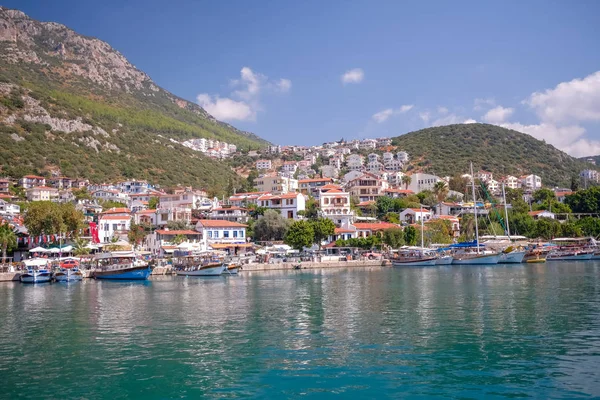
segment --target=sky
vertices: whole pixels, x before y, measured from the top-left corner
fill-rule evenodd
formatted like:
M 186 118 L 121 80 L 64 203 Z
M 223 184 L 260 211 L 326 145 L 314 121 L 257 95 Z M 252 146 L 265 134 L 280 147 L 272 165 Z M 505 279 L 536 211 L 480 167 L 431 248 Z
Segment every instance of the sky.
M 217 118 L 279 144 L 317 145 L 331 140 L 394 136 L 423 128 L 454 123 L 486 122 L 525 132 L 577 157 L 600 154 L 600 4 L 593 0 L 564 1 L 540 0 L 491 2 L 471 1 L 257 1 L 127 0 L 79 1 L 0 0 L 2 6 L 19 9 L 38 20 L 59 22 L 84 35 L 97 37 L 109 43 L 162 87 L 183 98 L 198 103 Z

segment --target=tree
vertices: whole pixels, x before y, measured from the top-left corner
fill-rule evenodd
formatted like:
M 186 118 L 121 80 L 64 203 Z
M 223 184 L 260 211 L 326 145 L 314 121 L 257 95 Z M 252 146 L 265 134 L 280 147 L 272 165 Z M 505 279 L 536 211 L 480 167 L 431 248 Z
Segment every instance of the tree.
M 135 246 L 139 246 L 142 242 L 146 236 L 147 232 L 144 226 L 140 224 L 137 224 L 132 221 L 130 225 L 130 228 L 127 236 L 130 243 L 131 243 Z
M 574 213 L 600 213 L 600 187 L 592 187 L 585 190 L 581 190 L 571 195 L 566 196 L 565 200 L 565 204 L 569 206 Z
M 376 201 L 377 216 L 381 219 L 384 216 L 389 212 L 394 210 L 394 201 L 395 200 L 390 197 L 386 196 L 379 196 Z
M 184 221 L 180 221 L 182 220 L 178 221 L 168 221 L 167 224 L 167 228 L 170 230 L 184 230 L 189 229 L 189 228 L 188 224 Z
M 511 211 L 509 214 L 509 226 L 512 235 L 520 235 L 530 237 L 535 237 L 535 221 L 532 216 L 526 213 L 522 213 Z
M 48 201 L 37 201 L 30 204 L 24 218 L 24 223 L 27 228 L 30 235 L 34 236 L 55 234 L 63 232 L 73 232 L 76 236 L 79 230 L 83 225 L 83 216 L 82 212 L 76 210 L 73 204 L 69 203 L 63 204 L 59 204 Z
M 73 251 L 74 255 L 81 256 L 85 255 L 90 253 L 90 249 L 87 246 L 89 242 L 87 240 L 79 238 L 76 238 L 74 242 Z
M 87 190 L 87 188 L 83 187 L 85 188 L 77 189 L 72 189 L 72 193 L 74 196 L 76 200 L 92 200 L 92 196 L 91 195 Z
M 405 242 L 404 237 L 404 231 L 400 228 L 390 228 L 383 231 L 382 242 L 387 245 L 393 249 L 399 248 L 399 247 L 403 246 Z
M 171 243 L 175 245 L 178 245 L 187 241 L 188 240 L 186 236 L 182 234 L 177 234 L 171 239 Z
M 284 238 L 285 243 L 296 249 L 300 251 L 306 247 L 310 247 L 314 242 L 314 233 L 313 228 L 310 222 L 305 220 L 299 220 L 292 223 L 286 234 Z
M 10 224 L 6 222 L 2 222 L 0 225 L 0 245 L 2 248 L 2 259 L 3 263 L 6 262 L 7 252 L 17 247 L 17 236 L 15 233 L 14 229 Z
M 554 219 L 548 218 L 539 218 L 535 224 L 535 236 L 542 238 L 547 240 L 555 238 L 561 234 L 561 226 L 560 222 Z
M 600 238 L 600 218 L 596 218 L 587 216 L 576 221 L 576 225 L 582 230 L 583 235 L 590 236 L 597 238 Z
M 307 218 L 307 219 L 314 220 L 318 218 L 319 218 L 319 202 L 316 200 L 311 196 L 310 195 L 306 202 L 305 206 L 305 210 L 299 211 L 299 215 L 301 215 Z
M 432 191 L 430 190 L 423 190 L 417 194 L 420 203 L 428 206 L 432 206 L 436 204 L 436 197 Z
M 125 203 L 115 201 L 111 200 L 105 200 L 100 202 L 100 204 L 102 207 L 104 211 L 108 210 L 112 208 L 125 208 L 127 207 Z
M 260 206 L 259 206 L 255 203 L 252 203 L 248 204 L 246 208 L 247 208 L 248 214 L 252 219 L 256 220 L 260 217 L 258 216 L 263 216 L 268 209 L 268 208 Z
M 259 241 L 283 240 L 290 225 L 290 220 L 283 217 L 278 211 L 272 210 L 266 210 L 263 217 L 256 222 L 253 227 L 253 236 L 254 240 Z
M 579 237 L 583 235 L 583 231 L 582 230 L 578 225 L 573 222 L 569 221 L 567 221 L 561 224 L 561 236 L 564 237 Z
M 576 192 L 579 188 L 579 177 L 575 176 L 572 176 L 571 179 L 570 187 L 571 191 Z
M 404 240 L 406 244 L 412 246 L 416 245 L 417 241 L 417 232 L 415 228 L 411 226 L 409 226 L 404 229 Z
M 423 233 L 424 237 L 424 242 L 428 244 L 435 243 L 447 244 L 452 242 L 451 229 L 451 223 L 446 220 L 433 220 L 426 223 L 426 229 Z M 418 231 L 420 235 L 420 231 Z
M 318 218 L 318 219 L 310 221 L 313 230 L 314 236 L 314 242 L 319 246 L 319 250 L 321 249 L 321 245 L 322 241 L 335 233 L 335 225 L 331 219 L 325 218 Z
M 148 201 L 148 209 L 153 210 L 157 209 L 159 202 L 159 198 L 157 197 L 150 197 Z
M 463 193 L 467 190 L 466 189 L 469 184 L 469 182 L 468 178 L 460 176 L 461 175 L 456 175 L 452 177 L 451 177 L 448 183 L 449 190 L 455 191 L 458 192 Z
M 434 184 L 433 192 L 439 202 L 441 202 L 445 200 L 448 194 L 449 190 L 448 185 L 443 181 L 439 181 Z
M 403 184 L 404 184 L 406 190 L 408 190 L 408 186 L 411 184 L 412 180 L 412 179 L 410 175 L 403 175 L 401 179 L 402 183 Z

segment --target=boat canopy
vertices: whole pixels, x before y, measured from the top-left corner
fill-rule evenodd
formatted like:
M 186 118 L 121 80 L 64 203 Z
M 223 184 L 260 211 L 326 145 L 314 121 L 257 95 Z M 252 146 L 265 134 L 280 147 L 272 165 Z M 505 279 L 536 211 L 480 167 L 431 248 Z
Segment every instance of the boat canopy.
M 50 260 L 43 258 L 35 258 L 31 259 L 27 259 L 22 262 L 28 267 L 34 267 L 45 266 L 49 264 Z
M 478 244 L 477 240 L 474 240 L 470 242 L 462 242 L 449 245 L 448 248 L 460 248 L 477 247 L 478 245 Z
M 513 236 L 509 236 L 491 235 L 486 235 L 484 236 L 480 236 L 481 241 L 482 240 L 527 240 L 528 238 L 524 236 L 516 236 L 518 235 Z

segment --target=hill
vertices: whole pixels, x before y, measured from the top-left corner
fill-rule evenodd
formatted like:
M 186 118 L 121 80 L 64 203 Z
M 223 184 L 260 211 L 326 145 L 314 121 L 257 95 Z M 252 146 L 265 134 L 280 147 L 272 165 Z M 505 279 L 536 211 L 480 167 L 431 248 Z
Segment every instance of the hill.
M 596 156 L 583 157 L 579 158 L 579 160 L 589 163 L 588 160 L 590 160 L 590 159 L 594 161 L 596 166 L 600 166 L 600 155 L 596 155 Z
M 589 168 L 589 164 L 570 156 L 543 141 L 538 140 L 527 134 L 489 124 L 459 124 L 429 128 L 409 133 L 393 138 L 392 143 L 400 149 L 409 152 L 411 159 L 411 167 L 415 170 L 443 176 L 468 173 L 469 162 L 473 162 L 474 169 L 480 169 L 492 172 L 498 177 L 509 174 L 516 176 L 533 173 L 540 176 L 544 185 L 569 187 L 572 176 L 578 176 L 581 170 Z
M 86 178 L 98 182 L 126 178 L 147 179 L 163 185 L 186 184 L 221 191 L 238 177 L 223 163 L 208 158 L 181 145 L 182 141 L 195 138 L 209 138 L 237 145 L 238 149 L 257 149 L 268 143 L 255 135 L 238 130 L 215 119 L 199 106 L 178 97 L 159 87 L 144 73 L 131 64 L 123 55 L 101 40 L 80 35 L 61 24 L 33 20 L 21 12 L 0 7 L 0 174 L 17 177 L 27 173 L 46 174 L 53 171 L 69 176 Z

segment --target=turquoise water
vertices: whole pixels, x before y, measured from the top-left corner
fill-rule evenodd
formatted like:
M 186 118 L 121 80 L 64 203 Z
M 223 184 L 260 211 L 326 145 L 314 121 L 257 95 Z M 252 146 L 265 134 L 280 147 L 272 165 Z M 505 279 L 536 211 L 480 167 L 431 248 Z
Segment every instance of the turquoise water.
M 79 283 L 29 286 L 18 283 L 0 283 L 0 398 L 207 398 L 516 398 L 585 398 L 600 396 L 600 262 L 515 266 L 420 268 L 394 269 L 380 268 L 248 273 L 224 278 L 163 277 L 146 282 L 116 282 L 87 280 Z

